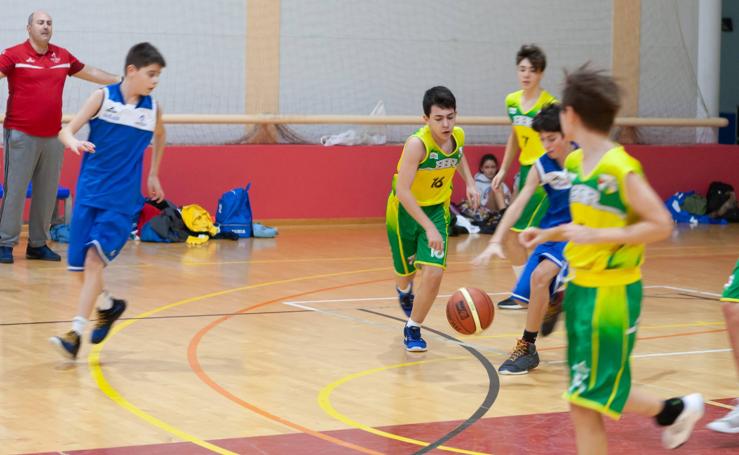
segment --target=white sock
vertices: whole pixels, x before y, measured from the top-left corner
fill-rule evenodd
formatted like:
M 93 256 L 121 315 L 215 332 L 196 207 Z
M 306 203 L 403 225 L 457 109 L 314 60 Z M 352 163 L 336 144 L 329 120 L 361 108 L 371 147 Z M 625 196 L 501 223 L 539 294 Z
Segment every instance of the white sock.
M 112 308 L 113 304 L 112 296 L 106 291 L 104 290 L 101 295 L 97 308 L 102 311 L 108 310 L 108 309 Z
M 525 267 L 525 265 L 515 266 L 516 265 L 512 266 L 516 279 L 520 278 L 521 275 Z
M 88 320 L 83 317 L 79 316 L 75 316 L 73 319 L 72 324 L 72 330 L 76 332 L 78 335 L 82 336 L 83 333 L 86 326 L 88 322 Z
M 412 289 L 412 283 L 410 283 L 405 289 L 401 289 L 397 287 L 395 288 L 400 292 L 405 293 L 409 293 Z
M 421 327 L 421 324 L 418 323 L 409 318 L 407 322 L 406 327 Z

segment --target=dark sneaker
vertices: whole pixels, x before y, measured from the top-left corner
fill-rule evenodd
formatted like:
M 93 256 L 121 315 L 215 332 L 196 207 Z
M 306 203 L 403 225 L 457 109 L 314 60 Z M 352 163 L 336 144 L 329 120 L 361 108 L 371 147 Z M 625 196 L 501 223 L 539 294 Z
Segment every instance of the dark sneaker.
M 407 351 L 414 352 L 422 352 L 427 350 L 427 345 L 425 341 L 421 336 L 421 328 L 413 326 L 412 327 L 406 326 L 404 329 L 404 342 Z
M 564 291 L 557 291 L 552 296 L 543 319 L 540 331 L 543 337 L 550 335 L 553 331 L 555 327 L 563 308 L 562 304 L 564 296 Z
M 80 341 L 80 336 L 74 331 L 70 331 L 63 335 L 51 337 L 49 340 L 53 345 L 57 347 L 60 353 L 64 356 L 70 359 L 75 359 L 79 350 L 81 342 Z
M 97 309 L 97 322 L 91 333 L 90 343 L 97 344 L 103 341 L 107 336 L 114 322 L 122 315 L 126 308 L 126 302 L 123 300 L 114 298 L 112 307 L 107 310 L 103 310 Z
M 47 245 L 40 247 L 34 247 L 28 246 L 26 252 L 26 258 L 33 260 L 56 261 L 61 261 L 61 256 L 56 253 L 50 249 Z
M 400 306 L 403 311 L 407 317 L 410 317 L 412 311 L 414 298 L 413 289 L 412 284 L 410 291 L 406 293 L 400 291 L 396 286 L 396 290 L 398 294 L 398 298 Z
M 499 367 L 498 372 L 504 375 L 518 375 L 527 374 L 531 370 L 535 368 L 539 365 L 539 358 L 535 344 L 519 339 L 514 350 L 508 359 Z
M 14 261 L 12 253 L 13 248 L 11 247 L 4 246 L 0 246 L 0 263 L 12 264 Z
M 498 302 L 497 305 L 499 309 L 509 309 L 518 310 L 526 308 L 520 304 L 517 300 L 511 297 L 510 297 L 506 299 Z
M 663 430 L 662 437 L 663 448 L 674 449 L 680 446 L 686 442 L 691 434 L 695 424 L 700 420 L 704 413 L 704 400 L 702 395 L 698 393 L 683 396 L 682 399 L 684 406 L 683 410 L 674 422 Z

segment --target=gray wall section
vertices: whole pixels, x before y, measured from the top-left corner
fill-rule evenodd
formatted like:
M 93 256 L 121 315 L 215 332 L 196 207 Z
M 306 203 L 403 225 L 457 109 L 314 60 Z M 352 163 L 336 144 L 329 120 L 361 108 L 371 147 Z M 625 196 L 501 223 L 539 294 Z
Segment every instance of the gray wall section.
M 722 32 L 721 58 L 720 101 L 720 111 L 725 112 L 736 113 L 739 106 L 739 1 L 735 0 L 723 0 L 722 5 L 722 16 L 731 18 L 733 22 L 734 32 Z
M 611 0 L 562 0 L 557 2 L 489 0 L 402 0 L 281 0 L 280 110 L 286 114 L 368 114 L 379 99 L 384 101 L 388 115 L 421 114 L 421 98 L 426 88 L 441 84 L 449 86 L 456 94 L 461 115 L 504 115 L 504 96 L 517 89 L 514 55 L 522 43 L 537 43 L 545 49 L 549 60 L 543 86 L 559 96 L 563 68 L 574 68 L 589 60 L 596 66 L 611 70 Z M 155 95 L 167 113 L 244 113 L 246 1 L 242 0 L 40 0 L 31 5 L 25 0 L 0 0 L 3 20 L 0 24 L 0 47 L 8 47 L 26 39 L 25 23 L 31 7 L 49 10 L 55 22 L 53 42 L 71 50 L 81 61 L 119 74 L 126 52 L 136 42 L 148 40 L 160 49 L 169 63 Z M 640 116 L 695 116 L 696 0 L 642 0 L 642 30 Z M 238 140 L 245 130 L 239 126 L 169 126 L 168 133 L 170 143 L 223 143 Z M 64 112 L 75 112 L 93 88 L 92 84 L 72 78 L 65 89 Z M 470 143 L 503 143 L 509 133 L 508 127 L 467 127 Z M 310 141 L 351 128 L 346 125 L 305 126 L 294 125 L 290 128 Z M 671 132 L 646 130 L 649 140 L 672 143 L 694 141 L 694 130 Z M 400 142 L 413 130 L 411 126 L 387 127 L 389 141 Z M 0 108 L 4 111 L 7 98 L 7 81 L 0 81 Z
M 558 96 L 563 67 L 575 67 L 590 59 L 598 66 L 610 69 L 611 51 L 611 0 L 575 0 L 555 2 L 517 1 L 514 8 L 511 2 L 483 0 L 454 1 L 394 0 L 282 0 L 281 49 L 281 85 L 280 108 L 283 113 L 329 114 L 369 113 L 378 100 L 383 100 L 389 115 L 422 114 L 421 100 L 425 90 L 434 85 L 446 85 L 455 93 L 460 115 L 505 115 L 504 100 L 506 94 L 517 89 L 515 69 L 515 54 L 522 43 L 536 43 L 543 47 L 550 63 L 545 74 L 543 86 Z M 467 128 L 470 142 L 504 142 L 510 129 L 506 127 L 490 128 Z M 348 126 L 293 126 L 294 130 L 310 140 L 316 140 L 320 135 L 346 130 Z M 413 127 L 389 127 L 389 140 L 401 143 Z M 579 28 L 575 33 L 571 24 L 578 24 Z
M 696 117 L 698 94 L 696 73 L 698 29 L 698 0 L 642 0 L 641 19 L 641 35 L 639 115 L 643 117 Z M 696 129 L 692 128 L 641 128 L 639 132 L 641 141 L 653 143 L 688 143 L 695 142 Z
M 47 10 L 55 23 L 52 43 L 66 48 L 83 62 L 117 74 L 122 74 L 126 54 L 131 45 L 148 40 L 161 51 L 168 63 L 154 95 L 166 113 L 242 114 L 245 109 L 245 28 L 246 8 L 244 0 L 60 0 L 54 1 L 0 0 L 0 9 L 3 19 L 0 23 L 0 47 L 6 48 L 26 40 L 27 18 L 33 8 Z M 237 140 L 244 132 L 243 126 L 170 125 L 167 129 L 170 143 L 219 143 Z M 94 84 L 71 77 L 64 88 L 64 113 L 74 113 L 95 88 Z M 0 109 L 5 112 L 7 97 L 7 82 L 4 78 L 0 83 Z

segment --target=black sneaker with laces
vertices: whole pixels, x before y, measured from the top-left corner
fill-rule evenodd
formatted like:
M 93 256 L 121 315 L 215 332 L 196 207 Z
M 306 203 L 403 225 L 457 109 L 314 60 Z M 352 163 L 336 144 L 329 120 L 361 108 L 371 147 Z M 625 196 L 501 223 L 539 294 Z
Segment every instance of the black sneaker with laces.
M 498 372 L 503 375 L 519 375 L 526 374 L 531 370 L 535 368 L 539 365 L 539 357 L 534 343 L 530 343 L 523 340 L 519 339 L 514 350 L 506 361 L 499 367 Z
M 114 322 L 122 315 L 126 308 L 126 303 L 124 300 L 112 298 L 113 304 L 111 308 L 107 310 L 103 310 L 97 309 L 97 322 L 91 333 L 91 343 L 97 344 L 103 341 L 107 336 Z

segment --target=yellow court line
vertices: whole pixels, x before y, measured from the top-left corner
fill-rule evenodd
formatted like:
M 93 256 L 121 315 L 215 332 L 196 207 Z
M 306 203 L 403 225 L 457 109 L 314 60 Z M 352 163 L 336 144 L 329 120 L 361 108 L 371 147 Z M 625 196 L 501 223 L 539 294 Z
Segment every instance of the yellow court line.
M 378 436 L 424 447 L 428 446 L 430 443 L 406 437 L 383 431 L 356 421 L 341 413 L 333 407 L 330 398 L 333 391 L 340 386 L 352 380 L 365 376 L 392 369 L 451 360 L 468 360 L 468 356 L 459 356 L 457 357 L 452 357 L 424 360 L 391 365 L 370 369 L 348 375 L 324 387 L 319 393 L 317 399 L 319 405 L 324 411 L 328 415 L 350 426 Z M 459 453 L 474 455 L 487 455 L 484 453 L 444 446 L 439 446 L 438 449 Z
M 126 328 L 142 319 L 163 311 L 186 304 L 198 301 L 246 290 L 294 282 L 341 276 L 353 274 L 381 271 L 386 271 L 387 267 L 374 268 L 315 275 L 266 282 L 224 290 L 186 299 L 158 307 L 140 314 L 131 319 L 122 322 L 114 326 L 107 338 L 102 343 L 92 346 L 88 359 L 91 375 L 102 392 L 108 396 L 113 402 L 142 420 L 179 438 L 220 454 L 237 455 L 233 452 L 198 438 L 163 421 L 144 411 L 125 399 L 107 380 L 103 372 L 100 360 L 100 354 L 105 344 L 117 334 Z

